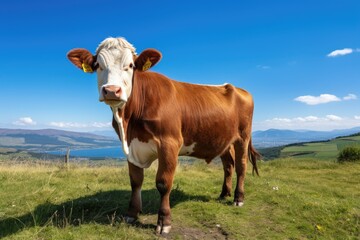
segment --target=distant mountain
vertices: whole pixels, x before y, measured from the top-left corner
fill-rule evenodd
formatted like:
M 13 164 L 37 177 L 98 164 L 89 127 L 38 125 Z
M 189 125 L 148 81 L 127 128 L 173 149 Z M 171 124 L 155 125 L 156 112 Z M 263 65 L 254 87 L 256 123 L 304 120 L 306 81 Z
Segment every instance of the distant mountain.
M 116 135 L 113 131 L 101 131 L 93 133 L 64 131 L 53 129 L 30 130 L 22 129 L 4 129 L 0 128 L 0 148 L 13 148 L 31 151 L 43 151 L 60 150 L 68 148 L 75 149 L 105 148 L 110 147 L 120 147 L 120 142 Z M 360 132 L 360 127 L 340 130 L 326 131 L 291 130 L 270 129 L 265 131 L 255 131 L 252 135 L 252 143 L 258 148 L 263 148 L 287 145 L 287 144 L 303 142 L 329 140 L 341 136 L 346 136 Z
M 345 136 L 353 134 L 360 132 L 360 126 L 355 128 L 338 130 L 326 131 L 320 131 L 298 130 L 287 130 L 271 129 L 263 131 L 257 131 L 253 132 L 252 137 L 253 144 L 257 147 L 262 148 L 280 146 L 289 144 L 294 143 L 314 141 L 319 141 L 328 140 L 337 137 L 341 136 Z
M 76 132 L 65 131 L 52 129 L 31 130 L 23 129 L 0 129 L 0 147 L 7 148 L 11 148 L 22 149 L 30 151 L 43 151 L 65 149 L 65 148 L 78 149 L 98 148 L 119 146 L 119 140 L 114 138 L 103 136 L 98 135 L 90 133 Z

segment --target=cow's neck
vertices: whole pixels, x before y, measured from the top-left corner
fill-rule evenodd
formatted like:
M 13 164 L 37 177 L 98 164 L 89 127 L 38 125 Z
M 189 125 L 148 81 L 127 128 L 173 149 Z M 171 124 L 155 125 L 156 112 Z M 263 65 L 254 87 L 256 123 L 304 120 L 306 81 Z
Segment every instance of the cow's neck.
M 145 96 L 144 88 L 144 84 L 146 84 L 146 73 L 139 72 L 135 71 L 133 78 L 133 86 L 131 95 L 128 101 L 123 109 L 116 108 L 112 108 L 114 118 L 117 123 L 119 129 L 118 133 L 122 143 L 122 147 L 125 154 L 128 155 L 129 153 L 129 148 L 128 144 L 130 140 L 128 134 L 128 125 L 131 118 L 139 120 L 142 116 L 144 108 Z
M 134 71 L 132 86 L 132 91 L 127 103 L 126 104 L 124 114 L 124 116 L 128 121 L 130 118 L 141 119 L 144 111 L 144 106 L 146 99 L 146 90 L 151 86 L 147 86 L 148 82 L 147 78 L 149 73 L 145 72 L 142 72 Z
M 118 125 L 119 132 L 119 136 L 121 140 L 123 150 L 126 155 L 130 154 L 129 153 L 129 150 L 127 138 L 126 134 L 127 130 L 127 121 L 125 121 L 123 111 L 124 113 L 124 111 L 117 108 L 112 108 L 114 118 Z

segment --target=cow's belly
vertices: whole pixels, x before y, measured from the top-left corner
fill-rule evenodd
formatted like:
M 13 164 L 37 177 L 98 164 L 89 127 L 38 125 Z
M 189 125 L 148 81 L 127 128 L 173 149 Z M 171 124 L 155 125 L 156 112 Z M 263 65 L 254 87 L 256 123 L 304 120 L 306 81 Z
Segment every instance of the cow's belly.
M 147 141 L 149 142 L 141 142 L 136 138 L 132 140 L 130 144 L 129 149 L 128 161 L 137 166 L 141 168 L 149 168 L 153 161 L 157 159 L 157 148 L 156 143 L 152 140 Z
M 198 141 L 193 148 L 193 151 L 189 154 L 187 155 L 194 157 L 205 160 L 208 162 L 220 156 L 226 152 L 234 141 L 236 140 L 236 136 L 228 136 L 230 137 L 220 139 L 220 137 L 216 138 L 207 139 L 207 141 Z
M 147 142 L 142 142 L 135 138 L 130 142 L 129 150 L 128 161 L 137 166 L 141 168 L 146 168 L 150 167 L 153 162 L 158 158 L 157 146 L 154 140 L 150 140 Z M 197 143 L 195 142 L 189 145 L 184 145 L 180 148 L 179 152 L 179 156 L 190 156 L 205 160 L 209 162 L 213 159 L 218 157 L 228 148 L 231 143 L 232 142 L 228 141 L 221 144 L 217 143 L 216 147 L 211 144 Z
M 153 140 L 149 140 L 149 142 L 141 142 L 136 138 L 132 140 L 130 144 L 129 149 L 128 161 L 137 166 L 141 168 L 147 168 L 158 158 L 157 147 L 154 141 Z M 194 143 L 188 146 L 182 146 L 179 152 L 179 156 L 188 156 L 194 153 L 194 148 L 196 144 L 197 143 Z
M 224 152 L 228 150 L 233 141 L 227 141 L 222 144 L 214 145 L 210 143 L 195 142 L 190 145 L 186 146 L 183 145 L 181 149 L 180 148 L 179 156 L 189 156 L 204 160 L 208 162 L 208 163 L 212 160 L 221 156 Z

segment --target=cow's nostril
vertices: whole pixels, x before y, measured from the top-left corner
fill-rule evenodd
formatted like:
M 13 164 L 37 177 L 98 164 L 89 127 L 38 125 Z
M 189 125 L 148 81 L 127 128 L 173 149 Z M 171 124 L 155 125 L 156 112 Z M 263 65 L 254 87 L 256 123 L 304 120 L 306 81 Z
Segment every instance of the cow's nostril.
M 107 91 L 106 88 L 102 88 L 103 95 L 106 96 L 107 95 Z

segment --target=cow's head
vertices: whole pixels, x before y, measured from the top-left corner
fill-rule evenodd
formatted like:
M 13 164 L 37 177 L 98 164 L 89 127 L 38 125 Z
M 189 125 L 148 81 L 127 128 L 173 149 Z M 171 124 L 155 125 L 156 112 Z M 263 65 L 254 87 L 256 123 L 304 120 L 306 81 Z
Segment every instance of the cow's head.
M 104 102 L 113 108 L 123 108 L 131 95 L 132 89 L 134 71 L 145 71 L 156 64 L 161 58 L 161 53 L 154 49 L 149 49 L 145 50 L 138 56 L 136 55 L 135 48 L 123 38 L 108 38 L 101 42 L 96 51 L 96 56 L 92 55 L 89 50 L 80 48 L 71 50 L 67 55 L 68 59 L 76 66 L 87 73 L 97 72 L 99 96 L 99 100 Z

